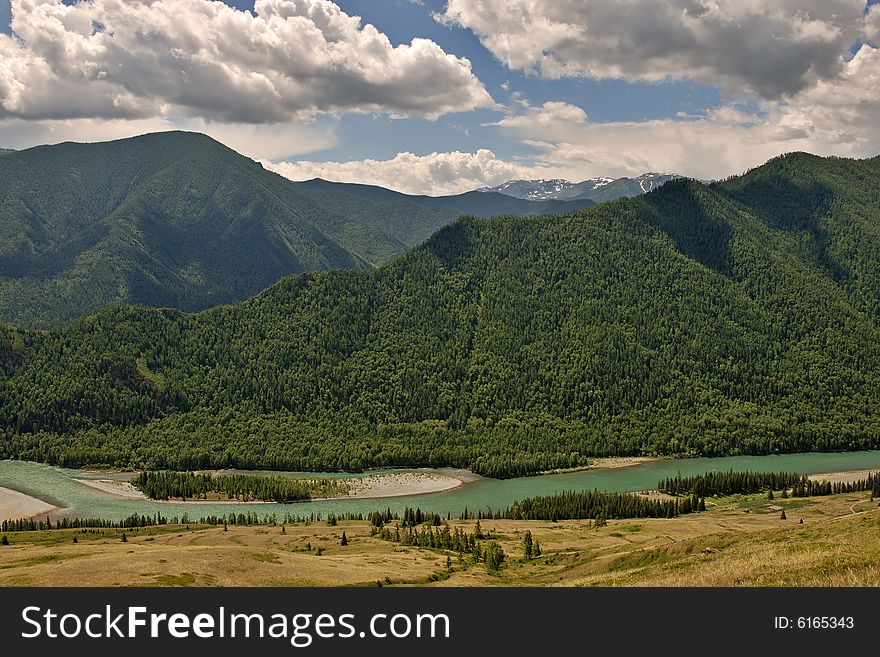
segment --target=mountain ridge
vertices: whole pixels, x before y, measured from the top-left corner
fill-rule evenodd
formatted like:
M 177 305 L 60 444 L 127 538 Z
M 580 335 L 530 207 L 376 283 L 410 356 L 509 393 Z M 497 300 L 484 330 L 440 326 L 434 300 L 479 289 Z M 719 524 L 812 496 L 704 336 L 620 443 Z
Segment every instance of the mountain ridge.
M 426 200 L 394 194 L 381 201 L 353 188 L 299 185 L 200 133 L 173 131 L 89 144 L 67 142 L 5 153 L 0 166 L 0 320 L 33 327 L 50 327 L 113 302 L 176 307 L 190 312 L 245 299 L 288 274 L 337 268 L 370 268 L 411 248 L 463 213 L 487 214 L 496 208 L 499 213 L 518 214 L 574 210 L 589 204 L 537 204 L 503 197 L 462 197 L 460 209 L 444 198 Z
M 636 177 L 627 177 L 615 178 L 601 177 L 591 178 L 577 183 L 562 179 L 512 180 L 494 187 L 483 187 L 475 191 L 484 192 L 496 192 L 527 200 L 564 200 L 568 201 L 591 200 L 595 202 L 603 202 L 650 192 L 668 182 L 683 177 L 677 174 L 667 174 L 648 172 Z

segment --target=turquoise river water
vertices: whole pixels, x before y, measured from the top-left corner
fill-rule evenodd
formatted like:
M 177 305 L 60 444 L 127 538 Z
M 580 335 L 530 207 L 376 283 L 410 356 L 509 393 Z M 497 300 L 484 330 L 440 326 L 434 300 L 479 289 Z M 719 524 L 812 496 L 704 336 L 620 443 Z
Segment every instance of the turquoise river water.
M 295 516 L 360 513 L 389 507 L 396 512 L 408 507 L 419 507 L 436 513 L 458 515 L 466 507 L 471 511 L 504 508 L 515 500 L 537 495 L 545 495 L 568 490 L 601 490 L 616 492 L 655 489 L 660 479 L 679 473 L 689 475 L 715 470 L 787 471 L 808 474 L 849 470 L 880 469 L 880 450 L 842 453 L 820 453 L 665 460 L 614 469 L 586 471 L 502 480 L 477 477 L 461 486 L 445 492 L 377 499 L 347 499 L 315 501 L 291 504 L 260 504 L 193 502 L 161 502 L 121 497 L 85 486 L 75 480 L 89 477 L 81 472 L 30 462 L 0 461 L 0 486 L 22 492 L 64 509 L 63 514 L 69 516 L 120 520 L 134 513 L 152 515 L 158 512 L 167 517 L 182 516 L 185 512 L 192 520 L 203 516 L 253 512 L 263 515 L 274 513 L 281 517 L 288 513 Z

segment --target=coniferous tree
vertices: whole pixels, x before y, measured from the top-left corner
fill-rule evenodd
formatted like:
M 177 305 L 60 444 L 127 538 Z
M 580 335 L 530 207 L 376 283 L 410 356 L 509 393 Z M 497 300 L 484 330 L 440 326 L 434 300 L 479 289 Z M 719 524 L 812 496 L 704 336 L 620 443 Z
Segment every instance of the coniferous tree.
M 341 546 L 346 546 L 348 545 L 348 541 L 347 536 L 345 531 L 343 531 L 340 543 Z
M 6 546 L 9 545 L 9 541 L 6 535 L 4 534 L 0 540 L 0 545 Z
M 534 546 L 532 535 L 530 530 L 526 530 L 523 540 L 523 551 L 525 560 L 529 560 L 533 558 L 533 554 Z

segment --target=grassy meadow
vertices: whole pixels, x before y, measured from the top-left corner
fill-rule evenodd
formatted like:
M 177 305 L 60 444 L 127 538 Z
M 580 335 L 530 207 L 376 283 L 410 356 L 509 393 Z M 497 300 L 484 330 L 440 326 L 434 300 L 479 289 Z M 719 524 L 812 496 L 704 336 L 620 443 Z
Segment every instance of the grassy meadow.
M 823 497 L 767 500 L 765 495 L 738 496 L 709 500 L 708 511 L 675 518 L 610 521 L 597 529 L 585 521 L 540 521 L 482 520 L 482 530 L 501 545 L 507 558 L 499 574 L 489 574 L 483 564 L 447 551 L 401 545 L 374 537 L 367 521 L 341 521 L 334 526 L 319 522 L 282 526 L 171 526 L 140 529 L 57 530 L 6 534 L 10 544 L 0 547 L 0 586 L 376 586 L 381 585 L 486 586 L 880 586 L 880 508 L 867 492 Z M 523 562 L 523 536 L 527 529 L 541 543 L 542 557 Z M 476 521 L 451 521 L 451 525 L 472 531 Z M 344 531 L 348 545 L 340 545 Z

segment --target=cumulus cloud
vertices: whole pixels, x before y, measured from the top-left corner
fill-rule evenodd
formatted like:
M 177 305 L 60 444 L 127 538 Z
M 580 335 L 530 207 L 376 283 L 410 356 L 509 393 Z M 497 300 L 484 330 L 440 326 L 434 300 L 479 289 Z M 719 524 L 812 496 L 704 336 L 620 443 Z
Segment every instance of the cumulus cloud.
M 268 123 L 301 120 L 317 112 L 384 112 L 433 118 L 445 113 L 492 106 L 492 99 L 472 71 L 470 61 L 450 55 L 429 39 L 417 39 L 396 47 L 372 25 L 362 25 L 358 17 L 349 16 L 330 0 L 256 0 L 253 14 L 212 0 L 90 0 L 67 4 L 60 0 L 12 0 L 12 35 L 0 35 L 0 116 L 42 120 L 61 120 L 83 118 L 122 119 L 180 116 L 241 123 Z
M 722 105 L 701 116 L 637 122 L 589 122 L 580 108 L 560 103 L 546 103 L 540 107 L 528 107 L 502 119 L 497 124 L 537 150 L 536 161 L 564 177 L 587 177 L 595 175 L 627 175 L 658 169 L 703 178 L 717 178 L 740 172 L 783 152 L 803 150 L 819 154 L 859 157 L 876 155 L 880 150 L 880 125 L 875 119 L 880 113 L 880 50 L 864 44 L 833 79 L 818 81 L 814 86 L 783 100 L 764 101 L 755 106 Z
M 880 45 L 880 21 L 880 4 L 875 4 L 870 7 L 865 16 L 863 32 L 865 38 L 876 45 Z
M 448 0 L 444 10 L 434 16 L 443 23 L 471 29 L 491 53 L 509 68 L 550 78 L 579 77 L 658 81 L 676 77 L 724 87 L 730 93 L 748 92 L 773 99 L 798 92 L 839 75 L 850 47 L 865 33 L 877 30 L 877 8 L 865 19 L 865 0 L 630 0 Z
M 720 178 L 747 170 L 781 153 L 802 150 L 818 154 L 857 157 L 873 156 L 880 152 L 880 93 L 880 50 L 864 44 L 836 76 L 784 100 L 763 101 L 756 106 L 722 105 L 702 115 L 646 121 L 591 122 L 581 107 L 554 100 L 535 107 L 515 102 L 508 115 L 493 124 L 533 150 L 529 160 L 503 161 L 484 149 L 475 153 L 436 153 L 419 157 L 406 152 L 386 161 L 264 163 L 283 175 L 298 180 L 316 177 L 381 185 L 410 193 L 456 193 L 517 178 L 564 178 L 577 181 L 596 176 L 629 176 L 651 171 L 672 172 L 703 179 Z
M 588 119 L 586 112 L 581 108 L 571 104 L 559 101 L 547 101 L 540 107 L 532 107 L 525 103 L 526 111 L 520 114 L 511 114 L 494 124 L 503 127 L 531 130 L 537 129 L 544 130 L 551 128 L 575 126 L 585 124 Z
M 306 180 L 318 177 L 326 180 L 377 185 L 410 194 L 426 194 L 439 195 L 460 193 L 484 186 L 494 186 L 515 178 L 526 177 L 537 177 L 540 166 L 526 166 L 498 159 L 491 150 L 481 149 L 473 153 L 455 152 L 432 153 L 422 156 L 407 152 L 401 153 L 389 160 L 364 160 L 344 162 L 320 162 L 304 161 L 275 163 L 264 161 L 265 166 L 292 180 Z

